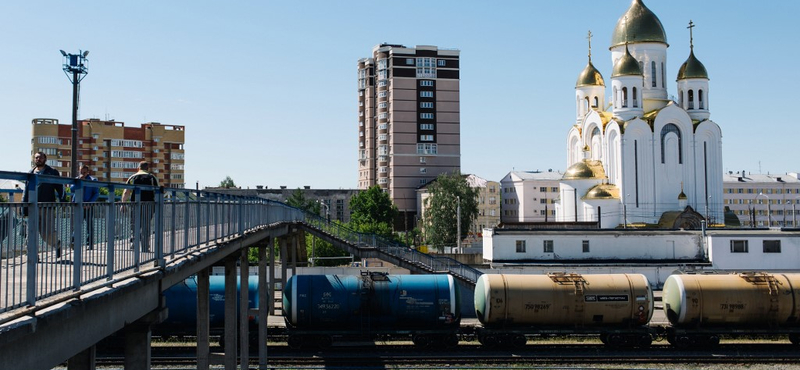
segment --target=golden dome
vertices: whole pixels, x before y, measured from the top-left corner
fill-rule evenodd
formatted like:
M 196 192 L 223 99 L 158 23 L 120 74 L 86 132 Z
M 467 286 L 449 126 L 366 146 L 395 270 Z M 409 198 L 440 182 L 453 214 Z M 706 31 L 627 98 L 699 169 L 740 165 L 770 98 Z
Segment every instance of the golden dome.
M 620 199 L 620 193 L 619 188 L 612 184 L 600 184 L 591 188 L 582 199 L 588 200 L 611 199 Z
M 612 78 L 620 76 L 632 75 L 637 76 L 641 76 L 643 75 L 642 71 L 638 62 L 630 53 L 626 45 L 625 55 L 617 61 L 617 62 L 614 66 L 612 74 Z
M 578 78 L 576 83 L 576 87 L 589 86 L 605 86 L 603 78 L 601 74 L 593 65 L 590 59 L 588 63 L 581 73 Z
M 708 74 L 706 69 L 702 63 L 695 57 L 692 49 L 688 58 L 681 66 L 678 73 L 677 80 L 680 80 L 694 78 L 698 78 L 709 79 Z
M 682 190 L 681 192 L 678 196 L 678 200 L 688 200 L 688 198 Z
M 602 179 L 606 178 L 604 170 L 601 162 L 596 160 L 584 160 L 580 162 L 577 162 L 568 168 L 562 178 L 563 180 L 584 179 Z
M 633 0 L 631 6 L 624 15 L 620 17 L 612 34 L 611 48 L 628 43 L 653 42 L 667 44 L 667 38 L 663 26 L 657 16 L 643 4 L 641 0 Z

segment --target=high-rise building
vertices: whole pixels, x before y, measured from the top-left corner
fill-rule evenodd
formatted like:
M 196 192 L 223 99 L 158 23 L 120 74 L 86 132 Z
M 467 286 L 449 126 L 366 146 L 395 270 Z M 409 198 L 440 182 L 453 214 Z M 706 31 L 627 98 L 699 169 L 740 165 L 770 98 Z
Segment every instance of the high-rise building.
M 138 127 L 126 127 L 124 122 L 90 119 L 78 121 L 78 164 L 87 164 L 99 181 L 122 182 L 136 172 L 140 161 L 150 162 L 150 169 L 163 187 L 185 188 L 184 168 L 184 126 L 172 125 L 165 125 L 155 122 L 145 123 Z M 59 171 L 62 176 L 70 176 L 71 164 L 71 124 L 59 124 L 57 119 L 36 118 L 32 120 L 32 129 L 31 152 L 44 152 L 48 157 L 47 164 Z
M 460 171 L 460 110 L 459 49 L 441 49 L 435 46 L 421 45 L 411 49 L 402 45 L 380 44 L 373 48 L 372 57 L 360 59 L 358 63 L 358 87 L 359 121 L 358 132 L 359 190 L 378 185 L 388 193 L 400 212 L 400 218 L 395 226 L 401 229 L 413 227 L 417 210 L 416 189 L 434 179 L 440 174 Z

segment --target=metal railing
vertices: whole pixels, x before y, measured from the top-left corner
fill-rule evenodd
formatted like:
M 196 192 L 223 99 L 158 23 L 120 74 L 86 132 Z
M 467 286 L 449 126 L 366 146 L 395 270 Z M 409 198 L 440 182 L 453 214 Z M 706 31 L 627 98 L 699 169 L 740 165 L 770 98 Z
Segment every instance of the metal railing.
M 17 308 L 36 305 L 38 301 L 65 292 L 78 291 L 86 284 L 105 280 L 110 282 L 118 273 L 136 273 L 139 269 L 164 267 L 167 259 L 202 245 L 211 245 L 241 236 L 250 231 L 270 225 L 289 222 L 301 222 L 356 246 L 370 246 L 383 253 L 419 266 L 431 272 L 449 272 L 474 282 L 482 272 L 448 258 L 432 256 L 375 235 L 359 233 L 344 226 L 279 202 L 256 197 L 235 196 L 206 191 L 140 186 L 0 171 L 0 179 L 25 182 L 29 201 L 25 203 L 18 199 L 0 203 L 0 314 Z M 53 186 L 67 188 L 77 201 L 38 202 L 40 190 L 53 191 Z M 103 201 L 83 203 L 83 192 L 89 187 L 108 189 Z M 136 201 L 120 203 L 114 195 L 119 188 L 134 192 Z M 155 201 L 141 202 L 141 192 L 154 191 Z

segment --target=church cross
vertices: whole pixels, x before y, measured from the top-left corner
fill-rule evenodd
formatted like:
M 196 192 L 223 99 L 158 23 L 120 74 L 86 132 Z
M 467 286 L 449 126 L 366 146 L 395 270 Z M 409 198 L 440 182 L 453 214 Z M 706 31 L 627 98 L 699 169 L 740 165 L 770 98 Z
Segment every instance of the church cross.
M 589 30 L 587 35 L 588 43 L 588 57 L 591 62 L 591 39 L 593 35 L 592 34 L 590 30 Z
M 693 22 L 690 20 L 688 28 L 690 32 L 690 49 L 693 49 L 693 37 L 692 30 L 695 26 Z

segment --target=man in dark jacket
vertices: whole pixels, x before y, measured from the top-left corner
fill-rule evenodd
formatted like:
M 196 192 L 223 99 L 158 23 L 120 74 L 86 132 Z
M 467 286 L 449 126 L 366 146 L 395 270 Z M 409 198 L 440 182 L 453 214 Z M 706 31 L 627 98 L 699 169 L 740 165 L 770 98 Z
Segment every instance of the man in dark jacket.
M 99 187 L 83 186 L 83 212 L 84 216 L 83 220 L 86 225 L 88 244 L 88 249 L 93 249 L 94 243 L 94 209 L 92 204 L 86 204 L 89 203 L 96 202 L 99 197 Z M 83 163 L 80 167 L 80 174 L 77 179 L 92 181 L 97 181 L 97 178 L 91 176 L 89 166 Z M 73 196 L 72 202 L 77 204 L 77 199 Z M 73 248 L 74 246 L 74 232 L 73 234 Z
M 140 190 L 141 203 L 140 222 L 140 230 L 135 230 L 135 222 L 132 217 L 131 224 L 132 234 L 138 234 L 141 246 L 141 251 L 146 252 L 150 250 L 151 225 L 155 210 L 155 192 L 152 190 Z M 159 186 L 157 178 L 153 174 L 149 172 L 149 163 L 142 161 L 138 165 L 139 171 L 133 175 L 127 180 L 127 184 L 136 185 L 146 185 L 155 187 Z M 122 201 L 126 202 L 129 200 L 136 202 L 135 193 L 129 189 L 124 189 L 122 196 Z
M 38 230 L 39 234 L 49 248 L 56 250 L 56 258 L 60 258 L 61 254 L 61 243 L 56 232 L 56 209 L 54 204 L 46 204 L 55 202 L 58 200 L 63 200 L 64 194 L 64 189 L 62 184 L 45 183 L 40 181 L 37 190 L 37 200 L 39 204 Z M 46 164 L 47 156 L 42 152 L 37 152 L 34 156 L 34 161 L 35 165 L 30 172 L 37 175 L 60 176 L 59 172 Z M 23 196 L 23 203 L 28 203 L 29 193 L 26 183 L 26 189 Z M 24 216 L 28 216 L 28 207 L 23 207 Z M 29 232 L 28 237 L 36 237 Z M 40 252 L 47 249 L 39 247 Z

